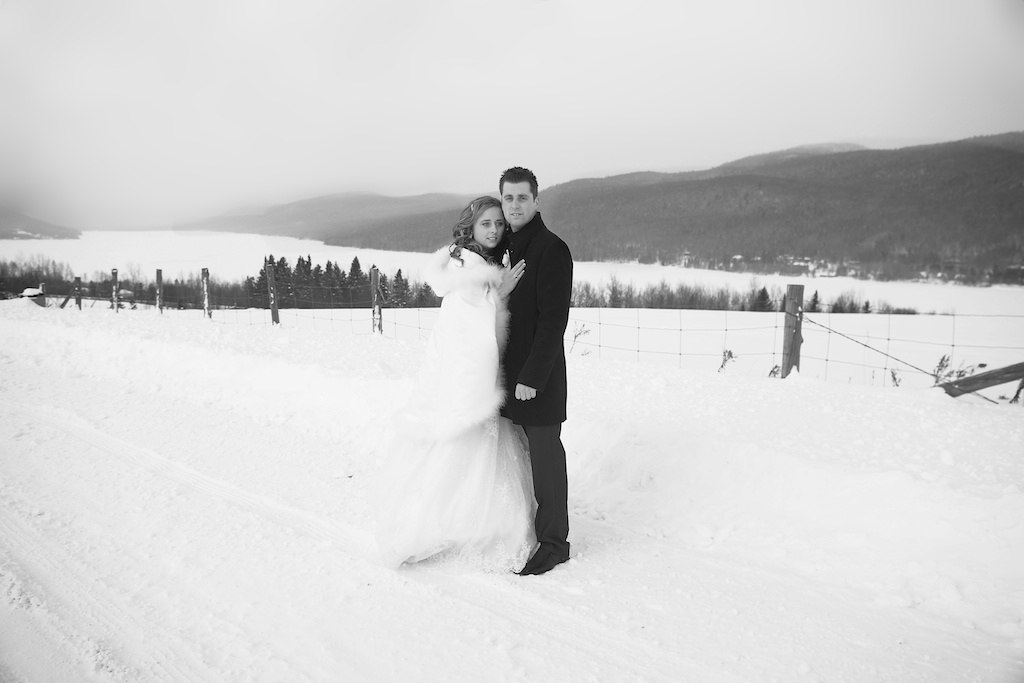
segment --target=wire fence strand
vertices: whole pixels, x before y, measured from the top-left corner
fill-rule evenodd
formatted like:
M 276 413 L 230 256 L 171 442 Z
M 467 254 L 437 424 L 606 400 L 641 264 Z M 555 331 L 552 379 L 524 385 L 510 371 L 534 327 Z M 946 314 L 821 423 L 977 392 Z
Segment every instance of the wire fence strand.
M 803 339 L 800 373 L 826 380 L 901 385 L 900 371 L 921 377 L 925 387 L 937 382 L 943 362 L 949 372 L 971 372 L 975 368 L 1013 364 L 1024 358 L 1024 314 L 972 314 L 826 313 L 802 311 Z M 630 309 L 604 308 L 571 308 L 565 339 L 566 347 L 574 355 L 635 362 L 673 362 L 680 367 L 767 376 L 778 368 L 787 312 L 680 309 Z M 285 281 L 279 290 L 281 324 L 358 335 L 372 334 L 369 292 L 312 286 L 300 287 Z M 216 325 L 272 326 L 267 295 L 261 292 L 224 295 L 213 285 L 210 298 L 210 321 Z M 385 304 L 381 333 L 387 338 L 420 340 L 428 338 L 439 309 L 434 306 L 399 306 Z M 204 316 L 200 291 L 179 285 L 164 292 L 164 310 L 176 314 Z M 113 308 L 113 291 L 82 296 L 82 308 Z M 125 310 L 154 309 L 155 297 L 131 295 L 118 303 Z M 47 297 L 53 306 L 75 307 L 72 292 L 55 292 Z

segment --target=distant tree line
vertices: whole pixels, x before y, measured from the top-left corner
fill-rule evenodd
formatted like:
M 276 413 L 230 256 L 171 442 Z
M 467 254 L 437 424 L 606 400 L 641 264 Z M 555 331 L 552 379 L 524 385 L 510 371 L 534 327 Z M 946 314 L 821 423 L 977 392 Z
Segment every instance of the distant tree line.
M 24 261 L 0 260 L 0 296 L 8 298 L 17 296 L 27 288 L 36 288 L 44 284 L 47 295 L 67 297 L 73 294 L 75 275 L 70 266 L 51 260 L 37 258 Z M 195 273 L 186 277 L 164 280 L 163 285 L 165 306 L 173 308 L 196 308 L 202 306 L 202 292 L 201 277 Z M 156 301 L 156 285 L 154 281 L 143 278 L 136 267 L 118 273 L 119 298 L 127 304 L 151 302 Z M 112 300 L 114 283 L 112 272 L 97 272 L 89 276 L 81 276 L 80 293 L 84 298 L 108 301 Z M 211 300 L 239 303 L 247 298 L 242 283 L 224 283 L 211 278 L 210 285 Z
M 346 271 L 337 262 L 327 261 L 325 265 L 314 264 L 309 256 L 298 258 L 293 268 L 284 257 L 275 258 L 270 254 L 256 276 L 247 277 L 241 282 L 223 282 L 211 276 L 209 285 L 212 305 L 219 308 L 269 308 L 268 287 L 268 266 L 272 270 L 277 290 L 279 308 L 365 308 L 371 305 L 372 297 L 370 277 L 356 256 Z M 783 291 L 753 284 L 745 292 L 723 287 L 660 283 L 640 288 L 613 277 L 601 287 L 582 281 L 573 285 L 572 306 L 583 308 L 595 307 L 757 311 L 785 311 L 786 301 Z M 24 262 L 0 261 L 0 290 L 6 297 L 17 296 L 25 289 L 45 282 L 48 295 L 71 295 L 75 276 L 69 266 L 50 260 L 36 259 Z M 441 300 L 428 284 L 407 279 L 400 268 L 393 276 L 379 275 L 379 293 L 386 307 L 426 308 L 439 306 Z M 815 290 L 803 306 L 804 312 L 914 314 L 917 310 L 861 300 L 852 293 L 843 293 L 829 302 L 822 301 Z M 202 306 L 202 285 L 200 276 L 194 275 L 164 281 L 164 305 L 173 308 L 197 308 Z M 135 268 L 119 275 L 119 289 L 125 302 L 152 303 L 156 301 L 156 283 L 142 278 Z M 112 297 L 113 282 L 110 274 L 96 273 L 92 278 L 82 281 L 82 296 L 108 300 Z
M 367 308 L 373 301 L 370 274 L 364 271 L 358 257 L 353 258 L 348 270 L 343 270 L 339 263 L 328 260 L 324 266 L 313 264 L 310 257 L 299 257 L 293 269 L 284 257 L 276 259 L 270 255 L 256 277 L 247 277 L 244 286 L 253 307 L 269 307 L 267 264 L 271 264 L 278 296 L 278 306 L 282 308 Z M 432 307 L 440 305 L 440 299 L 426 283 L 409 282 L 400 268 L 390 279 L 385 273 L 379 273 L 379 295 L 386 305 L 394 307 Z
M 595 307 L 754 311 L 759 312 L 784 311 L 786 307 L 786 295 L 775 287 L 770 293 L 767 287 L 753 285 L 746 291 L 739 291 L 726 287 L 711 288 L 703 286 L 680 284 L 673 286 L 663 281 L 659 284 L 638 288 L 629 283 L 625 284 L 612 277 L 607 284 L 599 288 L 587 282 L 574 284 L 572 305 L 579 308 Z M 833 313 L 873 313 L 916 314 L 917 310 L 910 308 L 895 308 L 883 302 L 876 307 L 868 300 L 862 300 L 852 293 L 842 293 L 830 302 L 823 302 L 815 289 L 811 298 L 803 303 L 803 311 L 810 313 L 826 312 Z

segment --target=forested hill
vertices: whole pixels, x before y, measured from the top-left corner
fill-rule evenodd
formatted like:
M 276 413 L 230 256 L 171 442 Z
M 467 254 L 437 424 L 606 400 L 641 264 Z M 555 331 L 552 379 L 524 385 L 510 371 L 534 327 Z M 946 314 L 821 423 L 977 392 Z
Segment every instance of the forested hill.
M 741 254 L 748 266 L 787 263 L 794 256 L 833 262 L 860 262 L 860 270 L 904 278 L 928 268 L 987 269 L 1024 262 L 1024 131 L 947 143 L 876 151 L 849 145 L 808 146 L 741 159 L 709 170 L 683 173 L 635 173 L 599 179 L 582 179 L 541 189 L 541 209 L 546 221 L 565 237 L 578 260 L 686 261 L 720 267 Z M 223 217 L 186 227 L 248 231 L 315 238 L 339 245 L 421 251 L 440 246 L 469 195 L 429 195 L 397 198 L 374 195 L 335 195 L 278 206 L 260 215 Z
M 80 236 L 81 232 L 75 229 L 47 222 L 33 218 L 15 209 L 0 206 L 0 239 L 74 239 Z
M 421 251 L 438 247 L 462 208 L 478 195 L 436 194 L 396 197 L 367 193 L 340 193 L 275 206 L 258 213 L 224 215 L 175 227 L 180 230 L 208 230 L 264 234 L 321 240 L 329 244 L 348 246 L 380 246 L 392 250 Z M 379 234 L 382 230 L 386 231 L 386 238 Z
M 948 143 L 891 150 L 804 148 L 741 160 L 704 172 L 677 174 L 642 174 L 571 182 L 542 193 L 544 215 L 565 235 L 580 259 L 623 258 L 675 263 L 688 251 L 692 260 L 719 265 L 734 255 L 771 262 L 786 254 L 832 261 L 861 261 L 863 269 L 900 277 L 928 267 L 951 265 L 966 270 L 1024 262 L 1024 132 Z

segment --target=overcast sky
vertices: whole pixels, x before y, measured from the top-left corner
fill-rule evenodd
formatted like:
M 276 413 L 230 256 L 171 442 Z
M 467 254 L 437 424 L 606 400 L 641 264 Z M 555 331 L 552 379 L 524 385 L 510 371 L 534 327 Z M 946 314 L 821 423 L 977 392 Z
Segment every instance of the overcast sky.
M 543 187 L 575 178 L 634 171 L 706 168 L 744 156 L 810 143 L 852 142 L 874 147 L 904 146 L 1024 129 L 1024 0 L 501 0 L 281 0 L 0 0 L 0 190 L 31 205 L 35 213 L 81 227 L 127 224 L 163 225 L 236 208 L 352 190 L 399 194 L 493 191 L 499 172 L 512 164 L 532 167 Z

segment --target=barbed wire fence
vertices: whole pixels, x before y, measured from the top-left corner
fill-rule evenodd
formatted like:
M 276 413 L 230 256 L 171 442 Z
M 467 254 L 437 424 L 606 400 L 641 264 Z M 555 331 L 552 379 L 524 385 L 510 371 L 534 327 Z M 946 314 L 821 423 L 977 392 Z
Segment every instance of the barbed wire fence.
M 881 386 L 931 386 L 953 375 L 1019 362 L 1024 355 L 1024 314 L 938 314 L 805 312 L 798 312 L 802 321 L 799 373 L 824 380 Z M 753 375 L 781 375 L 787 316 L 783 300 L 771 300 L 772 311 L 677 309 L 571 308 L 565 339 L 568 353 L 600 359 L 669 364 L 681 367 Z M 387 298 L 373 267 L 369 286 L 340 288 L 283 281 L 276 292 L 276 313 L 280 324 L 308 329 L 322 329 L 360 335 L 379 334 L 393 339 L 427 339 L 439 311 L 435 306 L 396 307 Z M 73 299 L 79 307 L 115 309 L 160 308 L 189 316 L 204 316 L 216 325 L 274 326 L 275 307 L 269 289 L 228 289 L 211 282 L 207 271 L 199 281 L 158 286 L 150 293 L 120 290 L 116 269 L 95 291 L 46 292 L 51 305 L 64 307 Z

